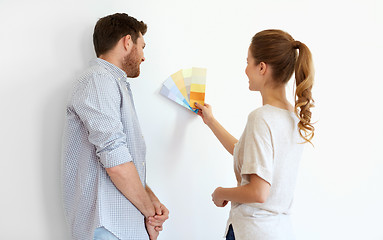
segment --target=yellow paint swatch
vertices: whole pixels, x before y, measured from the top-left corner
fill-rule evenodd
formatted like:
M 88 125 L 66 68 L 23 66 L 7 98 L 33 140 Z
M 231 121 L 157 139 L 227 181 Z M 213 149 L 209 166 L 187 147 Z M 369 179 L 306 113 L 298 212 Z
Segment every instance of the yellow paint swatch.
M 187 101 L 189 104 L 189 100 L 185 85 L 183 74 L 183 71 L 181 70 L 171 75 L 171 77 L 179 90 L 180 90 L 181 93 Z
M 206 72 L 206 68 L 192 68 L 191 86 L 190 89 L 190 106 L 194 109 L 196 109 L 195 104 L 195 102 L 200 103 L 198 104 L 204 105 L 205 95 Z

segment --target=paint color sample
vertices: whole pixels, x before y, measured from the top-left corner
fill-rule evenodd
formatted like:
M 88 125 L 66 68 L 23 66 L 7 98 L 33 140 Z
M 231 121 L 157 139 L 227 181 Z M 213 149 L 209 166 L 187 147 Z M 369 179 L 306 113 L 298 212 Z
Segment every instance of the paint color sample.
M 183 69 L 183 75 L 184 79 L 185 87 L 187 93 L 187 97 L 190 101 L 190 90 L 192 74 L 192 69 Z
M 206 70 L 205 68 L 194 68 L 194 67 L 190 69 L 183 69 L 176 72 L 166 79 L 160 91 L 160 94 L 168 98 L 186 108 L 196 113 L 198 112 L 198 110 L 193 103 L 197 102 L 202 105 L 204 105 L 205 96 Z
M 189 105 L 189 100 L 185 85 L 184 81 L 183 72 L 182 70 L 179 71 L 171 75 L 171 77 L 185 99 L 186 99 L 188 103 Z
M 176 85 L 173 81 L 171 77 L 169 77 L 164 83 L 162 88 L 161 89 L 160 93 L 166 97 L 187 108 L 191 110 L 190 106 L 188 102 L 183 96 Z
M 191 86 L 190 89 L 190 106 L 195 109 L 196 109 L 195 105 L 193 105 L 197 102 L 203 106 L 204 105 L 205 97 L 205 93 L 206 73 L 206 69 L 204 68 L 192 68 Z

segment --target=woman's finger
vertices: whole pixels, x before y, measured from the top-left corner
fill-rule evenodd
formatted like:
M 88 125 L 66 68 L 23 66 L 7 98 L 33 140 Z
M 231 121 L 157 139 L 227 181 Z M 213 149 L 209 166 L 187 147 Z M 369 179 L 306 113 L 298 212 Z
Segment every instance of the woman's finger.
M 200 105 L 199 103 L 195 102 L 195 106 L 200 109 L 203 110 L 204 106 Z

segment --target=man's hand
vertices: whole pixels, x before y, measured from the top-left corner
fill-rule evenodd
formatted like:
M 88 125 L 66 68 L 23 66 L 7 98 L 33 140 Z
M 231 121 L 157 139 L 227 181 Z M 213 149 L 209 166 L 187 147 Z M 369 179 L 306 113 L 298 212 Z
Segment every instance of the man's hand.
M 156 240 L 159 234 L 159 231 L 156 230 L 155 227 L 150 224 L 148 219 L 144 220 L 146 221 L 145 224 L 146 224 L 146 228 L 150 238 L 150 240 Z
M 169 217 L 169 210 L 162 204 L 158 201 L 154 201 L 153 204 L 155 208 L 156 215 L 154 217 L 150 217 L 148 218 L 149 224 L 153 226 L 157 232 L 162 231 L 163 229 L 163 224 Z

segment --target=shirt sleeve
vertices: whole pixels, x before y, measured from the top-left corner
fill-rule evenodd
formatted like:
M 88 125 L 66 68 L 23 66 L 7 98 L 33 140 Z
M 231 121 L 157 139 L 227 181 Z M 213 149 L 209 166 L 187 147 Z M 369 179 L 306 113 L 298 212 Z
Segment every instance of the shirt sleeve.
M 273 170 L 273 149 L 271 139 L 271 133 L 268 125 L 264 119 L 256 114 L 251 114 L 249 116 L 246 128 L 246 135 L 244 140 L 243 165 L 242 163 L 241 175 L 256 174 L 267 182 L 272 186 Z
M 85 82 L 75 93 L 73 97 L 73 108 L 87 129 L 89 134 L 88 137 L 89 142 L 95 146 L 96 150 L 96 154 L 99 160 L 105 168 L 113 167 L 123 163 L 132 161 L 131 155 L 127 147 L 127 140 L 126 135 L 123 131 L 123 126 L 121 120 L 121 114 L 120 110 L 121 102 L 121 94 L 116 81 L 106 74 L 94 74 L 89 81 Z

